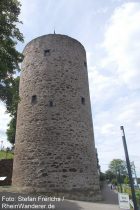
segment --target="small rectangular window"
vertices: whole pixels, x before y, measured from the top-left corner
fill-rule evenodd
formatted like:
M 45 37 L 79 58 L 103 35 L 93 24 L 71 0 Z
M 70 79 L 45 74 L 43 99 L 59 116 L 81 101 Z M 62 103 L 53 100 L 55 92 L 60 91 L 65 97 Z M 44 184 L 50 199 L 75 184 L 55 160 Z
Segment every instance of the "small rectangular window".
M 49 101 L 49 106 L 52 107 L 53 107 L 53 101 L 51 101 L 53 100 Z
M 81 102 L 84 106 L 85 102 L 85 98 L 83 97 L 81 97 Z
M 44 56 L 46 56 L 50 55 L 50 49 L 46 49 L 45 51 L 44 49 Z
M 32 104 L 36 104 L 37 102 L 37 96 L 35 95 L 33 95 L 31 101 Z
M 85 60 L 84 62 L 84 66 L 87 68 L 87 64 Z

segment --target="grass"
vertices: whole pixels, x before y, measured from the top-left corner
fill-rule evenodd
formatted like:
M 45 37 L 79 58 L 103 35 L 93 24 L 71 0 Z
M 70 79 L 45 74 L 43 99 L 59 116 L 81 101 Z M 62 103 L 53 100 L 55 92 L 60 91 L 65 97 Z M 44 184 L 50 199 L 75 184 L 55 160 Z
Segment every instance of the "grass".
M 0 160 L 5 159 L 13 159 L 14 158 L 14 154 L 10 151 L 2 151 L 4 150 L 0 151 Z

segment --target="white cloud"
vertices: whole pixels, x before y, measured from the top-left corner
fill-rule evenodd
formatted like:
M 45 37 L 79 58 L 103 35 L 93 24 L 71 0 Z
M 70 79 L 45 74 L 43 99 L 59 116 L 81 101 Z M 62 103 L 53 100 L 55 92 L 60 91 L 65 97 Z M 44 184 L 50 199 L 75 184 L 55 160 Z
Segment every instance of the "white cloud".
M 93 68 L 89 68 L 89 79 L 90 87 L 91 99 L 93 102 L 94 103 L 99 102 L 97 103 L 101 105 L 103 104 L 113 97 L 114 97 L 114 94 L 117 94 L 117 90 L 119 87 L 119 83 L 117 79 L 114 76 L 110 75 L 105 75 L 98 70 L 97 71 L 96 67 L 91 67 Z
M 112 63 L 117 66 L 117 73 L 120 81 L 124 82 L 127 86 L 127 87 L 131 89 L 135 89 L 140 88 L 140 84 L 139 80 L 140 76 L 139 65 L 140 67 L 140 61 L 139 57 L 140 53 L 140 26 L 139 28 L 140 20 L 140 3 L 136 2 L 129 2 L 131 3 L 126 3 L 124 4 L 120 7 L 116 9 L 115 10 L 109 22 L 106 27 L 105 38 L 103 45 L 106 50 L 108 54 L 108 56 L 104 61 L 104 65 Z
M 107 169 L 109 163 L 112 159 L 117 158 L 125 159 L 124 151 L 121 137 L 120 126 L 123 125 L 125 129 L 128 148 L 130 156 L 130 160 L 135 162 L 138 174 L 140 175 L 140 167 L 138 159 L 140 158 L 139 151 L 140 144 L 139 139 L 140 113 L 139 109 L 140 105 L 139 91 L 140 85 L 140 70 L 139 72 L 140 61 L 139 57 L 140 53 L 140 28 L 138 23 L 140 19 L 140 3 L 130 2 L 131 3 L 126 3 L 115 9 L 105 29 L 105 35 L 101 50 L 105 49 L 107 54 L 100 60 L 100 65 L 94 66 L 91 57 L 92 53 L 88 53 L 89 65 L 89 76 L 91 99 L 93 110 L 93 117 L 95 136 L 95 140 L 98 150 L 101 167 L 103 171 Z
M 113 131 L 114 125 L 112 123 L 107 123 L 102 127 L 101 132 L 103 134 L 109 134 L 109 135 L 114 132 Z
M 110 162 L 113 158 L 120 158 L 125 159 L 122 141 L 121 137 L 120 126 L 123 125 L 125 129 L 126 133 L 126 137 L 131 161 L 136 161 L 136 166 L 139 167 L 139 163 L 135 157 L 133 156 L 135 155 L 140 158 L 139 151 L 140 144 L 139 139 L 140 114 L 139 115 L 140 99 L 138 98 L 134 98 L 132 92 L 128 97 L 124 97 L 124 101 L 121 97 L 115 99 L 111 105 L 111 106 L 105 109 L 106 110 L 101 109 L 96 113 L 94 113 L 94 108 L 93 111 L 93 115 L 95 135 L 95 139 L 99 154 L 100 161 L 103 170 L 107 169 L 107 166 L 102 165 L 104 163 Z M 94 103 L 92 107 L 98 106 L 98 103 Z M 140 175 L 140 171 L 139 169 L 139 173 Z

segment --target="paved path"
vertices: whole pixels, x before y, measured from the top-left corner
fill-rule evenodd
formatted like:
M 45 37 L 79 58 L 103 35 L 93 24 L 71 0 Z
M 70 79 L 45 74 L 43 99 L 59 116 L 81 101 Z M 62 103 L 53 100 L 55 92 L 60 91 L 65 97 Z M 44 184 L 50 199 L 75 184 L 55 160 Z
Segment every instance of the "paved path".
M 84 202 L 80 201 L 74 201 L 68 200 L 70 201 L 65 201 L 62 206 L 59 206 L 55 209 L 58 210 L 120 210 L 118 206 L 118 205 L 99 203 Z
M 113 190 L 111 190 L 110 186 L 109 186 L 106 184 L 104 184 L 104 186 L 102 190 L 102 192 L 103 202 L 107 204 L 114 204 L 118 205 L 118 196 L 117 192 L 116 192 Z

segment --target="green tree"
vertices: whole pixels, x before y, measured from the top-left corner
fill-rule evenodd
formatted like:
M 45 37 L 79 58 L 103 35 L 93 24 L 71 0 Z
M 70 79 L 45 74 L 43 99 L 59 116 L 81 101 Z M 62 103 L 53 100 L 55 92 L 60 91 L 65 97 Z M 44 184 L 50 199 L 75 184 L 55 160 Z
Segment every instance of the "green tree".
M 116 176 L 113 172 L 112 174 L 112 171 L 108 170 L 105 172 L 106 178 L 109 182 L 113 181 L 111 180 L 117 177 Z
M 126 162 L 120 159 L 114 159 L 110 162 L 109 166 L 109 170 L 115 175 L 119 174 L 122 175 L 127 175 L 127 173 Z
M 100 181 L 105 181 L 106 178 L 106 174 L 102 172 L 100 172 Z
M 19 21 L 18 17 L 20 13 L 20 2 L 17 0 L 0 0 L 0 99 L 6 104 L 7 112 L 10 113 L 11 119 L 7 132 L 8 140 L 12 143 L 14 143 L 16 126 L 17 105 L 19 100 L 18 91 L 19 81 L 19 77 L 15 79 L 15 75 L 16 71 L 20 71 L 19 63 L 23 60 L 23 55 L 19 52 L 18 52 L 16 48 L 17 42 L 23 42 L 23 34 L 22 34 L 17 26 L 22 21 Z
M 11 119 L 9 125 L 8 123 L 8 128 L 6 132 L 7 134 L 7 138 L 10 143 L 13 144 L 15 143 L 15 139 L 16 127 L 16 118 L 15 117 L 11 117 L 13 118 Z
M 117 185 L 117 179 L 113 178 L 111 181 L 111 184 L 116 185 Z
M 124 184 L 130 184 L 130 180 L 128 176 L 127 175 L 124 179 Z
M 2 92 L 8 82 L 11 83 L 11 80 L 16 71 L 16 70 L 20 70 L 19 65 L 23 58 L 22 54 L 16 50 L 16 46 L 18 41 L 24 42 L 23 41 L 23 36 L 17 27 L 17 23 L 21 23 L 18 18 L 18 17 L 20 13 L 20 4 L 18 0 L 0 0 L 0 88 Z
M 8 82 L 6 82 L 5 89 L 4 87 L 2 92 L 1 90 L 1 97 L 4 102 L 5 102 L 8 114 L 9 112 L 11 117 L 16 115 L 17 111 L 17 107 L 19 100 L 19 82 L 20 78 L 19 76 L 15 78 L 12 78 L 10 83 Z
M 8 91 L 9 97 L 7 97 L 7 102 L 6 100 L 7 106 L 7 111 L 10 113 L 11 117 L 10 123 L 8 124 L 8 128 L 6 134 L 7 132 L 7 138 L 10 143 L 13 144 L 15 143 L 15 139 L 16 127 L 17 111 L 17 108 L 19 100 L 19 80 L 20 78 L 18 77 L 14 79 L 13 82 L 12 86 L 8 88 L 10 89 Z

